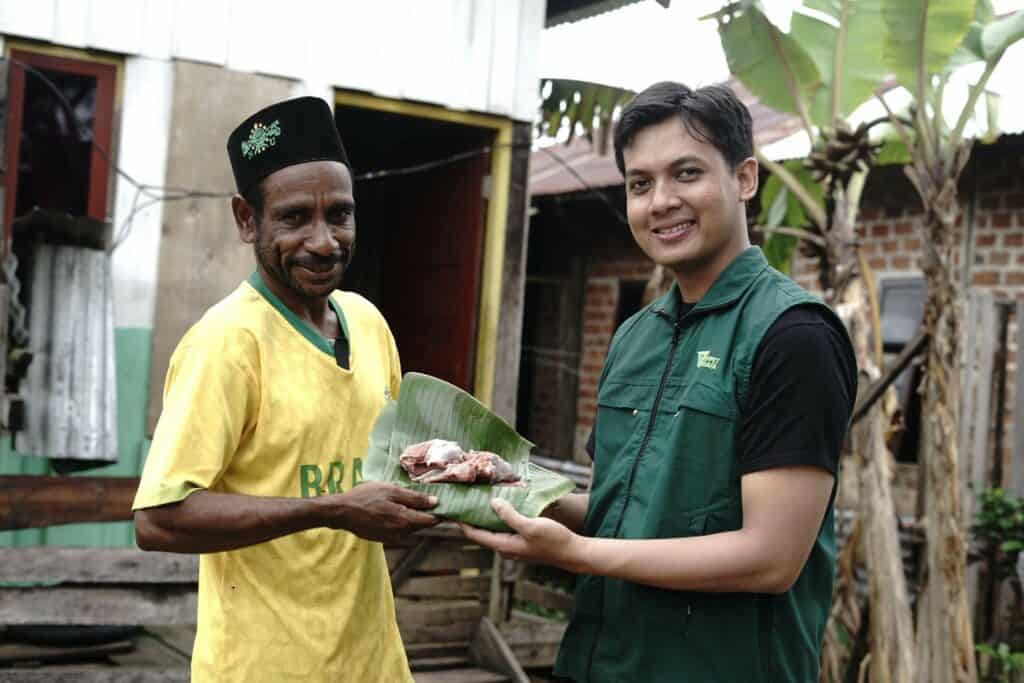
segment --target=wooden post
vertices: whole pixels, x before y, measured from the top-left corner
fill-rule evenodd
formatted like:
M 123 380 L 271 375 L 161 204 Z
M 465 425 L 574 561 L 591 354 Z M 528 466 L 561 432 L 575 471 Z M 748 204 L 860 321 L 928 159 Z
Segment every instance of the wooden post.
M 1024 496 L 1024 302 L 1017 301 L 1015 315 L 1017 330 L 1016 349 L 1016 377 L 1014 399 L 1015 409 L 1012 423 L 1014 427 L 1014 446 L 1010 466 L 1010 473 L 1006 478 L 1009 488 L 1018 496 Z
M 24 475 L 0 475 L 0 530 L 8 530 L 45 527 L 60 524 L 88 522 L 126 521 L 133 519 L 131 506 L 140 479 L 133 477 L 59 477 Z

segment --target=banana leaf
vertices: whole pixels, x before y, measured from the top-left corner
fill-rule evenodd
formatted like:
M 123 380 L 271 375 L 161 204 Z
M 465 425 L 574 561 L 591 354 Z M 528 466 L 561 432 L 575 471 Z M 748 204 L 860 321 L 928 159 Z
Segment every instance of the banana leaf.
M 573 490 L 575 484 L 569 479 L 529 462 L 529 454 L 534 445 L 468 393 L 442 380 L 419 373 L 407 373 L 402 380 L 398 401 L 389 400 L 375 423 L 363 468 L 364 480 L 390 482 L 411 489 L 437 496 L 439 502 L 433 512 L 441 517 L 492 530 L 508 530 L 507 526 L 493 511 L 489 503 L 493 497 L 508 500 L 523 515 L 535 517 L 550 504 Z M 425 484 L 413 482 L 399 463 L 399 457 L 407 446 L 436 438 L 458 442 L 464 450 L 486 450 L 499 454 L 513 467 L 526 486 L 443 483 Z

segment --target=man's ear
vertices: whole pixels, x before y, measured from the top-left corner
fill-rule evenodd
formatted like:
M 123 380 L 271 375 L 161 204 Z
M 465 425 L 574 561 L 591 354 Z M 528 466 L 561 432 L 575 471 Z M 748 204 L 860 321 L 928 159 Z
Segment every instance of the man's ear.
M 248 244 L 255 243 L 258 233 L 255 214 L 252 206 L 240 195 L 235 195 L 231 201 L 232 210 L 241 241 Z
M 749 157 L 740 162 L 736 169 L 737 178 L 739 182 L 739 196 L 742 201 L 748 201 L 756 195 L 758 188 L 758 161 L 753 157 Z

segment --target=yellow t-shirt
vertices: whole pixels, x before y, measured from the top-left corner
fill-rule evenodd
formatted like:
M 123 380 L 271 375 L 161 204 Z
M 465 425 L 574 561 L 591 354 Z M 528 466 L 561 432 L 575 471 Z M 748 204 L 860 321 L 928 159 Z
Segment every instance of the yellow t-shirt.
M 255 275 L 212 309 L 183 337 L 172 357 L 164 390 L 164 405 L 133 506 L 135 510 L 177 502 L 199 489 L 256 496 L 303 497 L 346 491 L 361 479 L 361 467 L 372 426 L 387 397 L 397 395 L 401 372 L 396 348 L 387 324 L 374 306 L 356 294 L 336 291 L 331 298 L 350 342 L 350 371 L 338 366 L 328 344 L 291 313 Z M 200 555 L 197 632 L 192 661 L 193 682 L 338 681 L 397 683 L 412 681 L 395 618 L 395 609 L 383 547 L 345 532 L 320 527 L 238 550 Z

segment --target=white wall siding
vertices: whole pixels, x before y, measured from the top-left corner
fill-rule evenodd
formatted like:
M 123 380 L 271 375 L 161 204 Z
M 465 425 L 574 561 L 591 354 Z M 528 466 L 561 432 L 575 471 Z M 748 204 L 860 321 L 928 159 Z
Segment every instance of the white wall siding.
M 173 66 L 169 61 L 136 57 L 125 60 L 125 83 L 118 148 L 119 166 L 140 183 L 163 186 L 166 172 L 172 98 Z M 154 323 L 159 251 L 164 202 L 156 202 L 136 213 L 132 219 L 130 233 L 113 253 L 114 303 L 115 326 L 120 327 L 152 328 Z M 113 223 L 114 231 L 121 229 L 132 210 L 135 187 L 118 175 Z M 146 196 L 139 196 L 139 205 L 147 201 Z
M 313 0 L 33 0 L 0 0 L 0 33 L 75 47 L 162 59 L 180 58 L 225 66 L 234 70 L 264 73 L 397 98 L 402 98 L 532 120 L 537 104 L 535 79 L 545 0 L 376 0 L 372 2 Z

